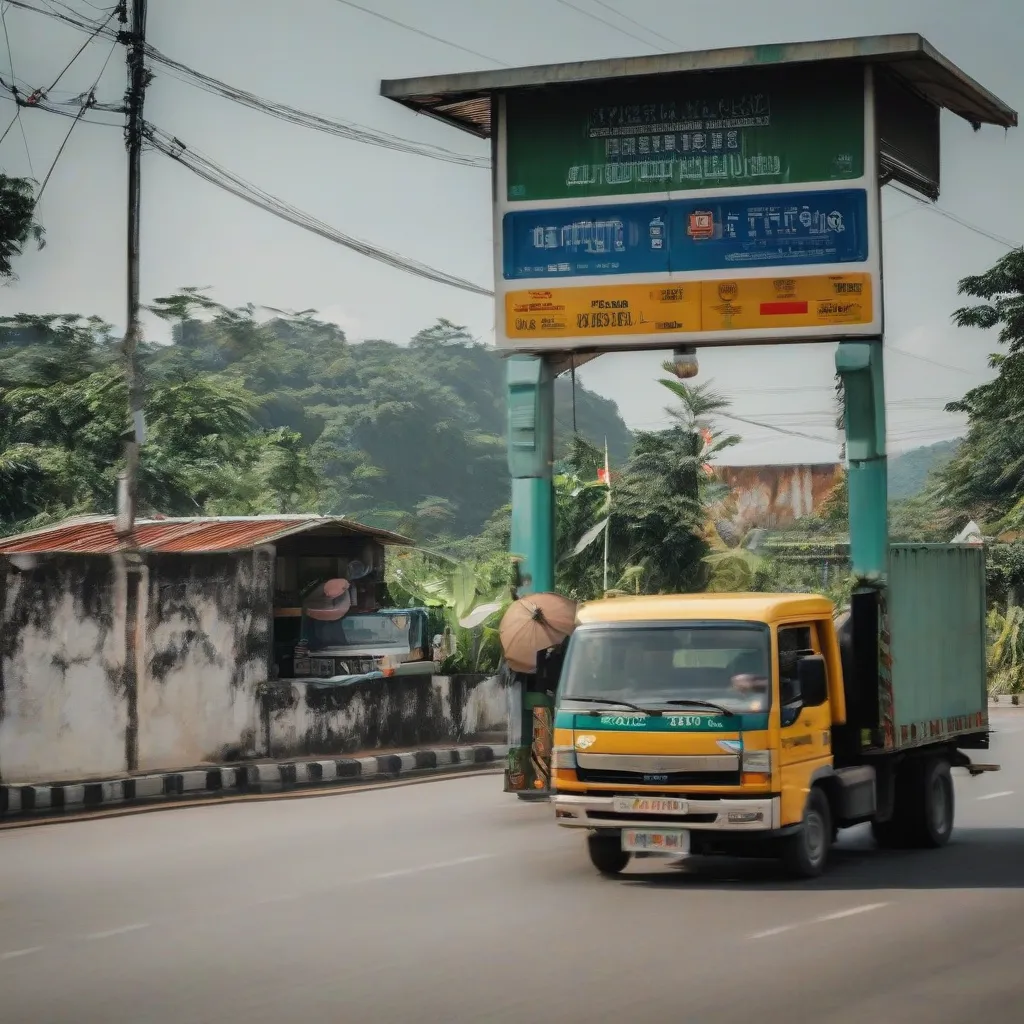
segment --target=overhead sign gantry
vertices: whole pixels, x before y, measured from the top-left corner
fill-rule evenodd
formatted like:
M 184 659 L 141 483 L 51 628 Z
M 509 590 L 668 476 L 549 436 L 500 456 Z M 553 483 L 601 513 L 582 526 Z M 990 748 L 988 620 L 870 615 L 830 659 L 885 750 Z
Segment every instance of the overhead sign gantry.
M 886 450 L 882 342 L 884 323 L 880 186 L 895 181 L 933 201 L 940 189 L 940 112 L 947 109 L 973 125 L 1017 126 L 1017 114 L 915 34 L 735 48 L 533 67 L 382 82 L 381 95 L 492 142 L 494 262 L 497 346 L 508 358 L 509 462 L 512 479 L 512 551 L 522 558 L 523 592 L 553 589 L 553 379 L 559 369 L 606 351 L 839 342 L 835 364 L 845 386 L 851 557 L 859 584 L 883 587 L 887 554 Z

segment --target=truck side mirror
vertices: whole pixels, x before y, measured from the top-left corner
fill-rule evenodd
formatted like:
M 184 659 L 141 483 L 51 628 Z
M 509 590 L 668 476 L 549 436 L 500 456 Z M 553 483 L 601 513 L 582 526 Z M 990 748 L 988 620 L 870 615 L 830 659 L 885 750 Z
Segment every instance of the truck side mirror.
M 804 707 L 818 707 L 824 704 L 828 699 L 827 676 L 824 658 L 820 655 L 809 655 L 799 659 L 797 666 L 797 675 L 800 691 L 800 700 Z

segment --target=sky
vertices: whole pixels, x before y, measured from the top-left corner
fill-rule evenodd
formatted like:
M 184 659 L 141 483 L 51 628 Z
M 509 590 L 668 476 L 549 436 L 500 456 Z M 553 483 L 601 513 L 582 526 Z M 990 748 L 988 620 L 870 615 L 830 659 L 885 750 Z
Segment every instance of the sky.
M 358 0 L 378 18 L 341 0 L 149 0 L 148 40 L 166 55 L 225 82 L 292 106 L 472 155 L 488 155 L 488 144 L 381 98 L 380 79 L 740 45 L 918 31 L 955 63 L 1016 109 L 1024 106 L 1024 7 L 1016 0 L 861 0 L 856 4 L 802 0 L 436 0 Z M 489 287 L 493 284 L 489 173 L 483 170 L 393 152 L 295 126 L 203 92 L 158 66 L 146 99 L 146 119 L 233 172 L 352 236 Z M 989 127 L 976 134 L 964 121 L 942 114 L 942 208 L 972 229 L 888 187 L 882 191 L 890 453 L 960 435 L 965 422 L 942 407 L 992 375 L 987 364 L 995 337 L 951 325 L 959 278 L 984 271 L 1008 250 L 998 238 L 1024 243 L 1024 135 Z M 350 339 L 385 338 L 401 343 L 440 317 L 462 324 L 483 341 L 493 342 L 494 301 L 402 273 L 270 216 L 209 184 L 158 152 L 144 157 L 141 283 L 144 302 L 186 285 L 207 286 L 218 302 L 316 311 L 343 328 Z M 48 245 L 17 260 L 18 280 L 0 290 L 0 312 L 87 312 L 124 326 L 126 157 L 117 115 L 93 115 L 114 125 L 80 123 L 53 164 L 72 120 L 42 111 L 27 111 L 0 144 L 0 170 L 41 180 L 54 165 L 39 207 Z M 824 462 L 837 458 L 833 387 L 833 345 L 701 350 L 701 377 L 733 401 L 732 412 L 765 425 L 729 424 L 745 438 L 726 460 L 738 464 Z M 657 383 L 661 353 L 604 354 L 577 373 L 583 384 L 615 401 L 631 429 L 656 429 L 666 424 L 667 393 Z M 10 7 L 5 12 L 15 73 L 23 86 L 49 87 L 87 37 L 47 17 Z M 91 42 L 53 89 L 52 98 L 71 98 L 92 86 L 112 49 L 109 42 Z M 98 82 L 98 100 L 118 103 L 126 85 L 123 51 L 117 47 Z M 37 6 L 100 18 L 111 0 L 28 0 Z M 14 104 L 0 97 L 0 133 L 14 115 Z M 10 78 L 10 56 L 0 38 L 0 76 Z M 149 319 L 147 336 L 166 339 L 167 326 Z

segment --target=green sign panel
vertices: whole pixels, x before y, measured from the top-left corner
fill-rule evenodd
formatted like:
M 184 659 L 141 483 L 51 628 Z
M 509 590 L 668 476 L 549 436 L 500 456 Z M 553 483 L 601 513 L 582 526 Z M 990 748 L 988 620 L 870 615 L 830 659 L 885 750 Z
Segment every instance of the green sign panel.
M 861 68 L 833 69 L 801 69 L 724 72 L 539 92 L 510 94 L 506 100 L 508 201 L 525 201 L 659 193 L 667 191 L 852 180 L 864 173 L 864 80 Z

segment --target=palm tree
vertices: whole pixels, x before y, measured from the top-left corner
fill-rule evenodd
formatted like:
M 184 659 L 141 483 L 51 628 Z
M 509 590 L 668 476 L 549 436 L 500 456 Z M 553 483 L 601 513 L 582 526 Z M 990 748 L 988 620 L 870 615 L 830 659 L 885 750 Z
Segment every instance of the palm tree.
M 709 551 L 709 507 L 726 489 L 715 480 L 711 464 L 714 458 L 740 441 L 739 436 L 717 432 L 712 418 L 728 409 L 729 401 L 713 390 L 712 382 L 692 386 L 675 379 L 662 378 L 660 382 L 679 401 L 666 409 L 673 423 L 666 431 L 638 432 L 634 450 L 617 491 L 617 501 L 613 516 L 627 541 L 629 566 L 642 567 L 646 590 L 657 592 L 683 592 L 703 589 L 709 572 L 705 559 Z

